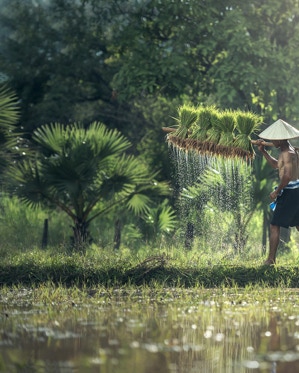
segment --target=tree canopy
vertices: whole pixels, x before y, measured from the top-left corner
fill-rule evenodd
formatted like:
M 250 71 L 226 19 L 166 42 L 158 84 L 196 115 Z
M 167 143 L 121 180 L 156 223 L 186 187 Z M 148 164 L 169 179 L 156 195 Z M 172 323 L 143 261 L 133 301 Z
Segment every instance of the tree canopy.
M 7 2 L 3 1 L 0 20 L 2 25 L 0 56 L 0 70 L 9 80 L 22 100 L 23 121 L 31 130 L 50 120 L 64 122 L 82 120 L 89 122 L 95 119 L 104 121 L 107 125 L 116 126 L 121 130 L 131 125 L 140 126 L 142 120 L 134 108 L 134 100 L 158 94 L 167 97 L 187 96 L 194 102 L 211 100 L 223 108 L 249 108 L 262 114 L 269 120 L 280 116 L 296 121 L 299 115 L 298 109 L 297 66 L 299 35 L 298 26 L 298 9 L 296 0 L 273 0 L 241 2 L 233 0 L 223 1 L 213 0 L 208 2 L 193 0 L 179 2 L 171 0 L 132 1 L 128 0 L 100 1 L 87 0 L 75 1 L 62 0 L 44 1 L 25 1 L 14 0 Z
M 172 123 L 178 106 L 185 103 L 195 105 L 215 105 L 222 110 L 231 109 L 250 110 L 262 116 L 267 124 L 280 117 L 295 125 L 299 120 L 298 67 L 297 62 L 299 51 L 298 0 L 253 0 L 242 2 L 235 0 L 190 0 L 186 1 L 168 0 L 0 0 L 0 80 L 6 82 L 16 93 L 20 100 L 20 120 L 18 125 L 23 137 L 33 138 L 45 123 L 63 123 L 64 125 L 81 122 L 85 131 L 92 122 L 104 122 L 108 129 L 117 129 L 132 142 L 133 147 L 126 151 L 138 156 L 154 170 L 162 169 L 160 180 L 172 177 L 167 147 L 161 127 Z
M 155 196 L 165 196 L 169 194 L 168 184 L 156 182 L 154 174 L 149 171 L 147 167 L 134 156 L 124 154 L 130 145 L 129 141 L 120 133 L 116 130 L 110 130 L 101 123 L 95 122 L 86 129 L 80 124 L 75 124 L 64 126 L 59 123 L 43 126 L 34 132 L 33 140 L 39 146 L 32 157 L 11 165 L 10 170 L 11 179 L 15 181 L 12 191 L 26 204 L 33 207 L 42 204 L 48 207 L 59 208 L 69 216 L 73 222 L 74 241 L 75 247 L 79 248 L 88 241 L 89 237 L 88 227 L 91 221 L 115 207 L 123 206 L 139 215 L 148 213 Z

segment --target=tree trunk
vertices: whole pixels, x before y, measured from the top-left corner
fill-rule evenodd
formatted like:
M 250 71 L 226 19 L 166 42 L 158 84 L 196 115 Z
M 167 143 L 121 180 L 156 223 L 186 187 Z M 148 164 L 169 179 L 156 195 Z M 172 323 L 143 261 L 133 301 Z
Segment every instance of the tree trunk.
M 119 218 L 115 221 L 114 230 L 115 228 L 114 237 L 114 250 L 119 250 L 121 242 L 121 236 L 122 224 Z
M 41 245 L 42 249 L 43 249 L 47 248 L 48 242 L 48 219 L 44 219 L 44 225 L 43 230 L 42 241 Z
M 72 227 L 73 231 L 72 244 L 73 248 L 77 251 L 86 251 L 86 245 L 91 243 L 91 239 L 89 237 L 89 233 L 87 229 L 88 228 L 88 224 L 84 221 L 77 219 L 75 223 L 74 227 Z
M 194 224 L 188 221 L 185 234 L 185 245 L 186 249 L 191 250 L 193 245 L 194 237 Z

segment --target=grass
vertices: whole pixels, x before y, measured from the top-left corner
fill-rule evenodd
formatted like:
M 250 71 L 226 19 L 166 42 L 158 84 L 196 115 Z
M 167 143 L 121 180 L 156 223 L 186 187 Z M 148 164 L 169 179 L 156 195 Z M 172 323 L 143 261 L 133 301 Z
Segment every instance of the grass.
M 149 286 L 156 284 L 167 287 L 196 287 L 213 288 L 225 286 L 230 287 L 244 287 L 254 285 L 273 287 L 286 287 L 295 288 L 299 286 L 299 262 L 292 257 L 286 256 L 279 258 L 279 265 L 268 267 L 262 265 L 262 257 L 255 260 L 246 258 L 246 256 L 226 256 L 218 254 L 206 254 L 197 250 L 187 251 L 173 249 L 163 252 L 159 250 L 147 250 L 131 253 L 127 248 L 116 253 L 106 250 L 99 251 L 89 250 L 86 255 L 61 253 L 51 250 L 44 251 L 36 249 L 28 252 L 6 254 L 3 258 L 0 265 L 0 285 L 5 286 L 23 285 L 30 286 L 51 283 L 56 285 L 61 284 L 66 286 L 91 287 L 100 285 L 105 287 L 116 286 Z

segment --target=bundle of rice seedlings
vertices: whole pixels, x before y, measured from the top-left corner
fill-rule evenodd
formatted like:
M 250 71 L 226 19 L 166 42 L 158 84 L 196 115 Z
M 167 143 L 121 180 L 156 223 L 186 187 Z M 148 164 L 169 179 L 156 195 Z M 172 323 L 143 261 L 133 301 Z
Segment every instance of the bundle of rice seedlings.
M 190 138 L 195 139 L 201 142 L 205 141 L 207 140 L 208 132 L 212 127 L 213 122 L 215 122 L 218 118 L 218 111 L 215 106 L 208 106 L 206 107 L 202 107 L 198 109 L 198 119 L 196 123 L 197 124 L 192 127 L 192 132 L 190 136 Z
M 172 134 L 175 136 L 182 138 L 186 138 L 188 137 L 188 133 L 192 125 L 197 122 L 198 118 L 198 112 L 196 108 L 195 107 L 184 104 L 178 108 L 178 118 L 174 118 L 178 123 L 178 129 Z
M 220 120 L 220 124 L 222 129 L 218 144 L 223 146 L 227 146 L 229 147 L 233 146 L 233 144 L 235 139 L 235 135 L 234 134 L 237 123 L 236 117 L 236 113 L 230 110 L 227 110 L 222 113 L 221 112 Z
M 214 118 L 211 118 L 212 122 L 211 124 L 212 124 L 211 128 L 208 129 L 207 134 L 207 141 L 212 143 L 216 145 L 217 144 L 218 144 L 221 134 L 222 130 L 221 117 L 221 113 L 217 113 L 217 114 L 212 117 Z
M 251 135 L 256 133 L 261 125 L 262 121 L 261 117 L 251 112 L 246 112 L 238 111 L 236 114 L 237 123 L 236 121 L 236 134 L 235 139 L 233 145 L 234 147 L 249 153 L 253 155 L 254 151 L 251 142 Z

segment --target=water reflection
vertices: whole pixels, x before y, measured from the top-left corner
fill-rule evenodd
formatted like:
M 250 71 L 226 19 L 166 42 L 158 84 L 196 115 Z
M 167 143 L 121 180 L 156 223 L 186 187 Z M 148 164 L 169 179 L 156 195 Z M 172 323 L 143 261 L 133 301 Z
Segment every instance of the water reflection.
M 282 294 L 250 294 L 217 292 L 210 290 L 202 290 L 187 291 L 175 289 L 164 289 L 163 294 L 143 294 L 135 290 L 122 292 L 118 290 L 106 297 L 96 293 L 90 303 L 75 303 L 69 300 L 48 306 L 34 303 L 30 294 L 25 295 L 22 301 L 13 302 L 4 297 L 0 298 L 0 372 L 90 372 L 113 373 L 137 372 L 144 373 L 182 373 L 205 372 L 209 373 L 252 372 L 289 372 L 299 372 L 299 318 L 297 292 L 293 290 L 284 290 Z

